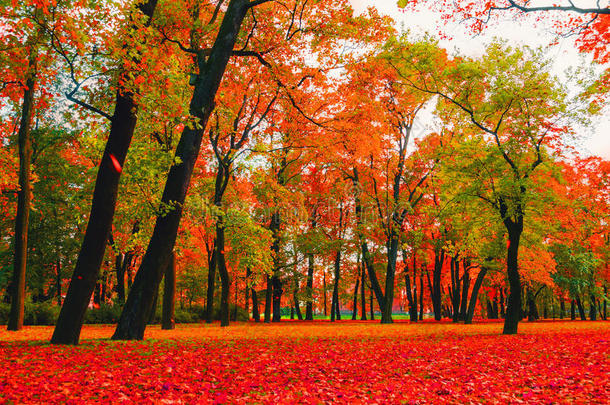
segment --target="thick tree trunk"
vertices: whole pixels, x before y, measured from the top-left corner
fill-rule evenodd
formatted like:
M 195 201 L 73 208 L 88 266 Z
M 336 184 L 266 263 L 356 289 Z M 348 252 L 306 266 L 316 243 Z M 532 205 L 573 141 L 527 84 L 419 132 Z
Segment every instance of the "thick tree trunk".
M 373 291 L 373 289 L 371 288 L 369 288 L 370 297 L 369 301 L 370 311 L 370 320 L 375 320 L 374 311 Z
M 98 277 L 115 211 L 119 179 L 134 132 L 137 119 L 137 107 L 133 95 L 124 89 L 119 89 L 116 94 L 114 111 L 109 135 L 97 174 L 89 218 L 85 234 L 68 289 L 51 341 L 55 344 L 78 344 L 84 316 Z M 138 5 L 139 10 L 150 23 L 158 0 L 149 0 Z M 144 325 L 148 317 L 148 313 L 139 322 Z M 150 293 L 151 299 L 154 292 L 152 289 Z
M 441 277 L 442 267 L 444 262 L 445 256 L 444 250 L 439 248 L 440 249 L 435 249 L 435 254 L 432 283 L 430 283 L 430 278 L 428 274 L 428 279 L 430 287 L 432 306 L 433 304 L 434 317 L 436 321 L 440 321 L 442 319 L 441 310 Z
M 162 329 L 167 330 L 174 329 L 175 325 L 174 315 L 175 309 L 176 276 L 176 262 L 175 253 L 172 253 L 168 266 L 166 268 L 164 276 L 164 288 L 162 314 Z
M 510 294 L 508 298 L 508 304 L 506 310 L 506 315 L 503 332 L 505 334 L 517 334 L 518 324 L 520 319 L 521 303 L 521 284 L 518 266 L 518 252 L 521 234 L 523 230 L 523 222 L 522 218 L 515 222 L 506 217 L 504 221 L 507 228 L 509 236 L 509 244 L 507 248 L 507 272 L 510 289 Z
M 570 305 L 571 319 L 572 321 L 576 319 L 575 306 L 575 301 L 576 300 L 572 299 Z
M 20 189 L 17 196 L 17 208 L 14 231 L 14 248 L 13 273 L 10 288 L 11 303 L 7 327 L 8 331 L 17 331 L 23 328 L 25 296 L 25 284 L 29 219 L 31 204 L 31 159 L 32 155 L 31 140 L 31 128 L 34 111 L 34 97 L 36 82 L 37 52 L 31 51 L 28 66 L 28 71 L 23 98 L 20 123 L 18 133 L 19 169 L 18 181 Z
M 488 270 L 487 268 L 481 268 L 475 280 L 471 294 L 470 300 L 467 311 L 465 321 L 466 324 L 471 324 L 473 319 L 474 314 L 479 291 L 485 276 Z
M 176 149 L 176 160 L 181 163 L 172 166 L 169 172 L 162 198 L 162 206 L 172 206 L 172 210 L 157 218 L 152 236 L 117 326 L 113 339 L 142 339 L 146 325 L 144 321 L 150 313 L 152 297 L 161 280 L 163 270 L 174 247 L 184 203 L 190 182 L 194 166 L 197 160 L 205 128 L 214 108 L 214 100 L 238 36 L 243 20 L 251 5 L 248 0 L 231 0 L 228 5 L 215 42 L 207 58 L 203 55 L 199 55 L 198 60 L 200 74 L 197 77 L 190 107 L 190 115 L 198 121 L 196 126 L 185 126 Z
M 306 287 L 307 295 L 306 311 L 306 315 L 305 320 L 312 321 L 313 319 L 313 286 L 314 264 L 314 257 L 312 253 L 308 253 L 307 258 L 308 256 L 308 267 Z
M 452 306 L 452 321 L 457 323 L 459 319 L 460 307 L 460 295 L 461 279 L 459 275 L 459 261 L 457 256 L 451 258 L 451 264 L 450 268 L 451 274 L 451 286 L 450 295 Z
M 560 319 L 564 319 L 566 310 L 565 306 L 565 302 L 563 297 L 561 296 L 559 297 L 560 305 Z

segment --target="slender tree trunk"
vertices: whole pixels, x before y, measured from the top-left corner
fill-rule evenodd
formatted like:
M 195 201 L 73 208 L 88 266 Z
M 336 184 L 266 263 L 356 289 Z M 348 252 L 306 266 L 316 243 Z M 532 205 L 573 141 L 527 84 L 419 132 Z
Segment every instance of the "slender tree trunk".
M 313 319 L 313 286 L 314 264 L 314 257 L 312 253 L 308 253 L 308 267 L 306 287 L 307 295 L 306 311 L 306 315 L 305 320 L 312 321 Z
M 361 320 L 367 320 L 366 311 L 366 300 L 365 296 L 366 278 L 366 270 L 363 262 L 362 267 L 362 271 L 361 292 Z
M 176 149 L 176 159 L 179 163 L 172 166 L 168 174 L 162 200 L 163 206 L 172 206 L 172 210 L 157 218 L 152 236 L 117 326 L 113 339 L 123 340 L 128 339 L 142 339 L 146 325 L 144 321 L 151 310 L 151 300 L 155 290 L 159 285 L 163 270 L 174 247 L 184 204 L 194 166 L 198 156 L 205 128 L 214 108 L 214 100 L 231 55 L 244 19 L 251 5 L 249 0 L 231 0 L 228 5 L 215 42 L 207 58 L 203 55 L 198 55 L 199 73 L 196 80 L 194 91 L 190 106 L 190 115 L 198 121 L 197 126 L 185 126 Z
M 174 329 L 175 325 L 174 315 L 175 309 L 176 276 L 176 262 L 175 253 L 172 253 L 169 264 L 166 268 L 164 276 L 164 288 L 162 314 L 162 329 L 167 330 Z
M 465 321 L 467 316 L 468 294 L 470 286 L 470 277 L 468 268 L 468 264 L 464 263 L 463 268 L 464 266 L 464 271 L 462 283 L 462 291 L 460 307 L 460 311 L 459 318 L 461 321 Z M 475 302 L 476 304 L 476 299 Z
M 221 326 L 224 327 L 229 325 L 229 303 L 230 283 L 230 279 L 225 260 L 224 249 L 225 251 L 225 232 L 224 217 L 220 216 L 217 218 L 216 229 L 216 243 L 215 245 L 218 269 L 221 281 L 220 319 Z
M 564 319 L 566 310 L 565 306 L 565 302 L 563 297 L 561 296 L 559 297 L 560 305 L 560 319 Z
M 471 294 L 470 302 L 469 303 L 465 320 L 465 324 L 471 324 L 473 319 L 474 314 L 479 291 L 485 276 L 488 270 L 487 268 L 481 268 L 475 280 Z
M 249 297 L 250 289 L 249 285 L 251 276 L 251 271 L 250 267 L 247 267 L 246 271 L 245 288 L 244 292 L 245 296 L 244 305 L 244 309 L 249 319 Z
M 299 283 L 295 276 L 293 294 L 294 307 L 297 317 L 298 320 L 302 320 L 303 318 L 300 306 L 300 303 L 298 298 L 299 284 Z
M 415 301 L 413 297 L 411 284 L 410 277 L 408 273 L 408 269 L 406 266 L 404 271 L 405 277 L 405 284 L 408 304 L 409 306 L 409 314 L 411 322 L 417 322 L 417 311 Z M 404 257 L 404 252 L 403 255 Z
M 369 288 L 370 298 L 369 302 L 370 310 L 370 318 L 371 320 L 375 320 L 374 312 L 373 289 L 371 288 Z
M 419 320 L 423 322 L 423 310 L 424 312 L 423 301 L 424 282 L 423 275 L 423 269 L 422 267 L 419 278 L 420 282 L 419 304 Z
M 272 279 L 268 274 L 266 277 L 266 292 L 265 299 L 264 318 L 264 322 L 266 323 L 270 323 L 271 321 L 272 297 L 273 291 Z
M 358 273 L 354 290 L 353 299 L 352 320 L 357 320 L 358 308 L 358 296 L 360 281 L 360 266 L 359 257 L 358 260 L 357 266 L 358 270 Z
M 34 97 L 36 82 L 37 59 L 38 55 L 36 51 L 32 50 L 29 59 L 27 76 L 23 98 L 20 123 L 18 133 L 19 167 L 18 181 L 20 189 L 17 195 L 17 208 L 14 231 L 14 252 L 12 280 L 10 286 L 11 303 L 7 327 L 8 331 L 17 331 L 23 329 L 25 294 L 25 283 L 29 219 L 31 204 L 31 159 L 32 155 L 31 140 L 31 129 L 34 112 Z
M 260 322 L 260 318 L 259 307 L 257 292 L 253 286 L 252 291 L 252 306 L 253 318 L 255 322 Z
M 324 315 L 325 317 L 328 316 L 327 309 L 327 291 L 326 274 L 326 270 L 324 267 L 323 276 L 323 299 L 324 311 Z
M 216 247 L 217 241 L 215 237 L 213 244 L 213 249 L 212 254 L 208 261 L 208 276 L 206 298 L 206 323 L 211 324 L 214 319 L 214 303 L 216 274 L 217 262 L 217 251 Z
M 336 318 L 340 321 L 338 289 L 339 287 L 340 273 L 341 255 L 341 251 L 337 251 L 335 256 L 334 271 L 335 269 L 334 276 L 333 291 L 332 295 L 331 308 L 331 322 L 334 322 Z
M 273 237 L 273 243 L 271 248 L 274 253 L 273 257 L 274 267 L 274 273 L 272 277 L 273 297 L 272 295 L 273 313 L 272 322 L 281 322 L 281 299 L 283 291 L 283 284 L 280 278 L 280 270 L 281 266 L 280 259 L 280 236 L 281 220 L 279 212 L 274 212 L 271 219 L 270 227 Z M 281 179 L 279 179 L 280 184 L 283 183 Z

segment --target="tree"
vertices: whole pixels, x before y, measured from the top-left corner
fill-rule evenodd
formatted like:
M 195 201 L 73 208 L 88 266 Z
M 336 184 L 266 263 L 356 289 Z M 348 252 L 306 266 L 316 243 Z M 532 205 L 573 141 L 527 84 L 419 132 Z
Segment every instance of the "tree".
M 109 136 L 99 167 L 92 199 L 88 225 L 64 303 L 61 310 L 51 341 L 55 344 L 77 344 L 85 313 L 95 286 L 109 235 L 115 211 L 118 186 L 121 173 L 133 135 L 137 120 L 137 107 L 134 94 L 128 86 L 121 86 L 121 82 L 128 82 L 131 74 L 129 64 L 138 64 L 142 55 L 134 55 L 132 60 L 126 61 L 123 70 L 119 76 L 119 85 L 116 91 L 114 115 L 108 117 L 111 121 Z M 142 28 L 150 24 L 157 4 L 157 0 L 149 0 L 142 3 L 136 3 L 130 21 L 127 37 L 122 47 L 128 47 L 138 40 Z
M 564 91 L 547 74 L 548 64 L 538 52 L 528 49 L 516 50 L 495 42 L 488 48 L 487 53 L 480 61 L 461 59 L 453 60 L 442 75 L 431 73 L 430 65 L 434 59 L 430 52 L 430 45 L 417 45 L 408 50 L 409 46 L 402 46 L 403 52 L 412 52 L 405 59 L 404 54 L 394 62 L 398 71 L 406 71 L 400 66 L 407 61 L 416 65 L 420 73 L 413 75 L 401 74 L 406 84 L 438 96 L 461 111 L 482 135 L 480 145 L 485 148 L 487 155 L 483 168 L 484 173 L 494 173 L 485 182 L 476 184 L 484 187 L 472 193 L 486 202 L 499 214 L 508 234 L 507 257 L 507 269 L 510 291 L 504 329 L 505 334 L 516 334 L 521 311 L 521 282 L 518 265 L 519 245 L 524 228 L 524 220 L 531 195 L 531 179 L 537 168 L 547 160 L 548 153 L 558 146 L 561 136 L 569 132 L 569 127 L 561 125 L 568 113 Z

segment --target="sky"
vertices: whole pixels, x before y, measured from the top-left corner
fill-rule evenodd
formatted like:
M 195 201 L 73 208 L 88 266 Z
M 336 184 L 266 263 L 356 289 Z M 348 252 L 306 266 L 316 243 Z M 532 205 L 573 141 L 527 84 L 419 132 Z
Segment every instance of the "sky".
M 443 22 L 442 27 L 444 32 L 450 36 L 451 40 L 441 40 L 440 45 L 451 51 L 469 56 L 477 56 L 482 54 L 487 44 L 495 37 L 503 38 L 513 43 L 527 45 L 534 47 L 541 46 L 546 46 L 557 38 L 551 31 L 551 27 L 546 27 L 540 23 L 534 26 L 531 19 L 520 21 L 515 21 L 506 16 L 486 29 L 482 35 L 474 36 L 466 30 L 465 25 L 458 22 L 451 23 Z M 397 28 L 407 29 L 416 36 L 428 32 L 433 35 L 438 32 L 441 25 L 439 13 L 427 7 L 419 7 L 414 10 L 405 11 L 397 9 L 397 0 L 349 0 L 357 13 L 363 12 L 368 7 L 374 6 L 382 14 L 390 15 L 397 23 Z M 601 156 L 610 160 L 610 107 L 607 107 L 607 114 L 595 118 L 591 128 L 579 129 L 578 149 L 588 154 Z M 580 54 L 575 48 L 573 40 L 569 38 L 559 40 L 558 44 L 548 48 L 548 55 L 554 62 L 553 72 L 561 78 L 566 69 L 584 64 L 590 64 L 590 59 Z M 584 0 L 578 4 L 585 5 L 592 2 Z

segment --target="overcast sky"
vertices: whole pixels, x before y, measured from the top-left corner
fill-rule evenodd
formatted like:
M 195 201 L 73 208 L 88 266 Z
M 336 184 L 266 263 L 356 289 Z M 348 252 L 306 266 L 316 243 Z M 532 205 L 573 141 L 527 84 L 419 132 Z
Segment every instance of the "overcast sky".
M 486 46 L 494 36 L 502 38 L 518 43 L 531 46 L 545 46 L 555 39 L 550 26 L 546 27 L 540 23 L 533 27 L 532 20 L 518 22 L 510 20 L 508 16 L 486 30 L 481 35 L 475 36 L 467 32 L 465 26 L 457 22 L 453 23 L 443 22 L 443 30 L 453 39 L 441 41 L 441 45 L 451 51 L 455 51 L 461 54 L 476 56 L 482 54 Z M 433 34 L 439 32 L 440 20 L 439 12 L 431 11 L 429 7 L 419 7 L 415 11 L 411 10 L 405 12 L 398 9 L 396 0 L 350 0 L 357 13 L 373 5 L 382 13 L 392 16 L 397 22 L 397 28 L 404 27 L 416 35 L 422 34 L 426 32 Z M 610 113 L 596 119 L 593 128 L 582 133 L 583 139 L 580 144 L 580 149 L 610 160 Z M 559 44 L 549 49 L 549 55 L 555 62 L 554 70 L 558 76 L 569 67 L 587 63 L 587 58 L 577 52 L 572 39 L 560 39 Z M 592 2 L 583 0 L 578 4 L 585 5 Z M 610 107 L 605 109 L 610 112 Z

